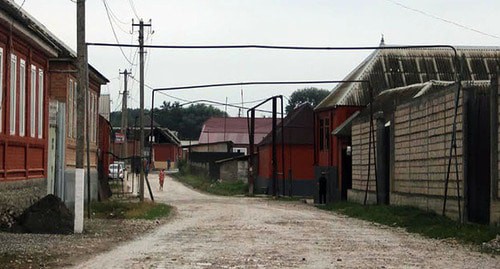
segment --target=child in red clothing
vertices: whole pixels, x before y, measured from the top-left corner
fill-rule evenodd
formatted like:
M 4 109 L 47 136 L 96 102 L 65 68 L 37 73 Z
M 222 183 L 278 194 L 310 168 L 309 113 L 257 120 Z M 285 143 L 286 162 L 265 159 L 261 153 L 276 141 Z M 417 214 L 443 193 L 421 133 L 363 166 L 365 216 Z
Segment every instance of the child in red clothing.
M 165 171 L 166 170 L 162 169 L 159 174 L 159 179 L 160 189 L 162 192 L 163 188 L 164 181 L 165 175 Z

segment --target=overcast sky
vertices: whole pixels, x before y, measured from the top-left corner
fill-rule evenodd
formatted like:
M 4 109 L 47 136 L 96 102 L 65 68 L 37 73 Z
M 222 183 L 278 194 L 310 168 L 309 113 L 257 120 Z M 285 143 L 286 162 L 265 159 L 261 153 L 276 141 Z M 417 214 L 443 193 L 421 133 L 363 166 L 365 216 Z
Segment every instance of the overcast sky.
M 148 34 L 147 44 L 184 45 L 249 44 L 317 46 L 377 46 L 383 33 L 387 44 L 413 45 L 420 44 L 436 44 L 500 46 L 499 16 L 500 0 L 416 0 L 412 1 L 396 0 L 254 0 L 250 1 L 184 0 L 105 0 L 111 11 L 112 22 L 120 43 L 137 43 L 137 31 L 131 34 L 131 19 L 142 18 L 146 21 L 152 20 L 154 34 Z M 146 75 L 146 84 L 155 87 L 163 87 L 230 82 L 286 80 L 335 80 L 342 79 L 371 52 L 339 52 L 256 50 L 167 50 L 149 49 L 147 54 Z M 31 14 L 68 45 L 76 50 L 76 4 L 70 0 L 14 0 L 18 4 L 24 3 L 23 8 Z M 131 69 L 138 81 L 139 77 L 138 56 L 135 49 L 124 48 L 123 52 L 134 65 L 130 64 L 118 48 L 104 48 L 90 47 L 88 61 L 111 81 L 101 92 L 111 94 L 113 111 L 121 108 L 121 95 L 124 78 L 119 76 L 119 70 Z M 306 87 L 299 85 L 285 86 L 250 86 L 193 90 L 169 92 L 172 97 L 159 95 L 155 106 L 159 106 L 163 101 L 170 101 L 207 99 L 220 102 L 241 103 L 241 89 L 245 103 L 280 94 L 288 96 L 296 89 Z M 88 0 L 86 5 L 87 21 L 87 41 L 116 43 L 104 4 L 102 0 Z M 139 108 L 139 96 L 138 83 L 131 80 L 129 107 Z M 146 88 L 145 107 L 149 109 L 151 101 L 151 91 Z M 336 85 L 312 85 L 330 90 Z M 227 109 L 231 116 L 237 116 L 237 109 Z M 447 20 L 465 27 L 442 21 Z

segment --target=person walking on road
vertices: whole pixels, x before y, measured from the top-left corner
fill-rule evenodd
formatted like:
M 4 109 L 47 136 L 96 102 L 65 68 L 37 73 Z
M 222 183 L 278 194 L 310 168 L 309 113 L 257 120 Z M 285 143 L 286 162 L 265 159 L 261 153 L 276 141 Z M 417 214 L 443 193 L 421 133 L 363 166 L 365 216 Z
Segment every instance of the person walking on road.
M 318 184 L 319 186 L 319 203 L 322 204 L 326 204 L 326 196 L 327 180 L 325 176 L 325 172 L 321 172 L 321 176 L 320 176 Z
M 160 173 L 159 174 L 159 182 L 160 188 L 159 186 L 160 191 L 163 191 L 164 180 L 165 176 L 165 169 L 161 169 Z

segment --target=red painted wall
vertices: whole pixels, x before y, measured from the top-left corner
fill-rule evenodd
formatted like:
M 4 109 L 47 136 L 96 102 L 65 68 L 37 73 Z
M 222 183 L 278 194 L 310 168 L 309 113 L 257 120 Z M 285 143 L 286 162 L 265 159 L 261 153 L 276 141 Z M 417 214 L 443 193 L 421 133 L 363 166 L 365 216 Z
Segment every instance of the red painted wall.
M 108 168 L 111 163 L 112 157 L 111 155 L 105 153 L 110 151 L 111 147 L 110 140 L 110 127 L 107 121 L 101 116 L 98 117 L 99 121 L 99 131 L 98 135 L 99 147 L 101 154 L 101 158 L 102 164 L 104 169 L 103 169 L 105 177 L 107 178 L 109 174 L 109 170 Z
M 292 179 L 309 180 L 307 179 L 314 180 L 314 175 L 313 166 L 314 150 L 313 145 L 291 145 L 287 144 L 285 147 L 285 178 L 289 179 L 289 170 L 292 169 Z M 265 145 L 260 147 L 259 148 L 259 168 L 258 175 L 263 178 L 272 178 L 272 145 Z M 282 165 L 281 144 L 277 144 L 277 168 L 279 173 L 282 171 Z M 278 178 L 282 178 L 279 174 Z
M 42 178 L 46 177 L 48 152 L 47 147 L 48 142 L 47 138 L 48 134 L 48 88 L 50 76 L 48 74 L 48 54 L 41 49 L 36 44 L 26 37 L 9 27 L 10 23 L 2 20 L 0 22 L 0 46 L 3 50 L 3 73 L 0 74 L 0 78 L 3 82 L 3 87 L 1 91 L 3 95 L 0 114 L 2 130 L 0 134 L 0 181 L 5 181 L 24 180 L 32 178 Z M 38 138 L 38 134 L 34 137 L 30 137 L 30 118 L 31 70 L 31 65 L 37 66 L 37 75 L 39 69 L 43 71 L 43 89 L 44 97 L 42 107 L 43 115 L 42 138 Z M 20 89 L 19 85 L 20 81 L 20 59 L 24 59 L 26 66 L 26 75 L 25 80 L 26 84 L 25 107 L 25 135 L 20 137 L 19 130 L 19 125 Z M 13 52 L 17 57 L 17 101 L 17 111 L 11 111 L 10 102 L 10 56 Z M 10 122 L 10 113 L 16 113 L 16 119 L 15 134 L 11 135 L 9 130 Z M 35 106 L 36 112 L 35 119 L 38 119 L 38 101 Z M 38 131 L 38 120 L 37 120 L 34 128 Z M 36 85 L 38 90 L 38 78 Z
M 162 162 L 166 161 L 170 159 L 173 162 L 177 162 L 180 152 L 180 147 L 174 144 L 155 144 L 153 145 L 154 157 L 154 161 L 162 161 Z
M 340 162 L 341 150 L 343 146 L 341 141 L 335 136 L 331 135 L 331 132 L 339 126 L 348 118 L 357 111 L 361 109 L 360 107 L 344 106 L 333 108 L 332 109 L 315 113 L 315 138 L 316 160 L 316 164 L 319 166 L 331 166 L 340 167 Z M 330 145 L 328 150 L 321 150 L 319 147 L 319 142 L 320 130 L 319 123 L 320 119 L 326 119 L 330 121 L 330 124 L 328 132 L 330 135 Z

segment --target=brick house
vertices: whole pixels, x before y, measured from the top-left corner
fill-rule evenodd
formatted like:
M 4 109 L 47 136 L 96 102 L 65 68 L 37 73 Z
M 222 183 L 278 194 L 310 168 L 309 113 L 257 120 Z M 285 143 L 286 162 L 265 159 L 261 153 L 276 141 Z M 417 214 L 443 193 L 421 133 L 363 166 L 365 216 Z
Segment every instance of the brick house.
M 376 135 L 373 145 L 377 162 L 376 167 L 373 161 L 368 162 L 369 114 L 365 111 L 352 122 L 353 185 L 349 193 L 349 200 L 363 202 L 366 189 L 369 169 L 371 179 L 368 185 L 368 202 L 390 203 L 396 205 L 410 205 L 438 213 L 442 212 L 445 194 L 446 179 L 451 143 L 456 84 L 451 82 L 431 82 L 413 85 L 384 92 L 374 99 Z M 492 100 L 498 102 L 498 86 L 487 81 L 463 81 L 462 93 L 457 112 L 456 140 L 457 144 L 457 167 L 454 158 L 450 170 L 446 208 L 446 215 L 452 218 L 458 219 L 458 200 L 460 202 L 462 218 L 470 222 L 500 224 L 500 205 L 498 194 L 498 164 L 494 166 L 493 156 L 498 156 L 497 144 L 498 128 L 493 122 L 498 122 L 498 112 L 491 109 Z M 395 99 L 388 96 L 402 94 L 404 98 Z M 377 181 L 375 181 L 375 166 L 377 175 Z
M 59 154 L 65 156 L 64 160 L 55 158 L 58 154 L 54 151 L 49 151 L 49 156 L 53 155 L 56 160 L 54 166 L 58 170 L 64 170 L 64 175 L 54 175 L 54 191 L 58 195 L 67 203 L 73 203 L 74 176 L 76 164 L 77 112 L 77 92 L 76 53 L 63 45 L 62 51 L 64 56 L 56 59 L 51 59 L 49 68 L 50 78 L 49 87 L 50 85 L 49 99 L 52 104 L 57 104 L 57 111 L 50 111 L 51 115 L 57 115 L 62 112 L 61 116 L 65 123 L 59 123 L 51 127 L 51 132 L 48 134 L 56 140 L 63 140 L 64 150 L 59 149 Z M 97 166 L 98 132 L 99 125 L 98 109 L 101 86 L 109 82 L 106 78 L 95 69 L 89 65 L 89 109 L 85 119 L 88 121 L 90 148 L 91 197 L 96 200 L 97 194 L 98 179 Z M 64 138 L 57 135 L 57 130 L 65 129 Z M 86 166 L 86 152 L 85 150 L 84 162 Z M 64 106 L 64 110 L 59 111 L 62 105 Z
M 332 91 L 315 109 L 315 179 L 319 178 L 321 172 L 327 172 L 328 184 L 327 201 L 343 200 L 347 198 L 347 191 L 353 183 L 350 169 L 352 160 L 348 153 L 351 142 L 349 136 L 331 136 L 332 132 L 352 120 L 352 115 L 365 107 L 370 102 L 370 87 L 373 97 L 386 90 L 426 82 L 431 80 L 450 81 L 455 81 L 455 72 L 453 51 L 445 49 L 425 49 L 377 49 L 349 74 L 344 79 L 366 81 L 370 83 L 340 83 Z M 488 80 L 494 72 L 498 62 L 499 49 L 490 47 L 458 47 L 458 51 L 463 62 L 464 80 Z

